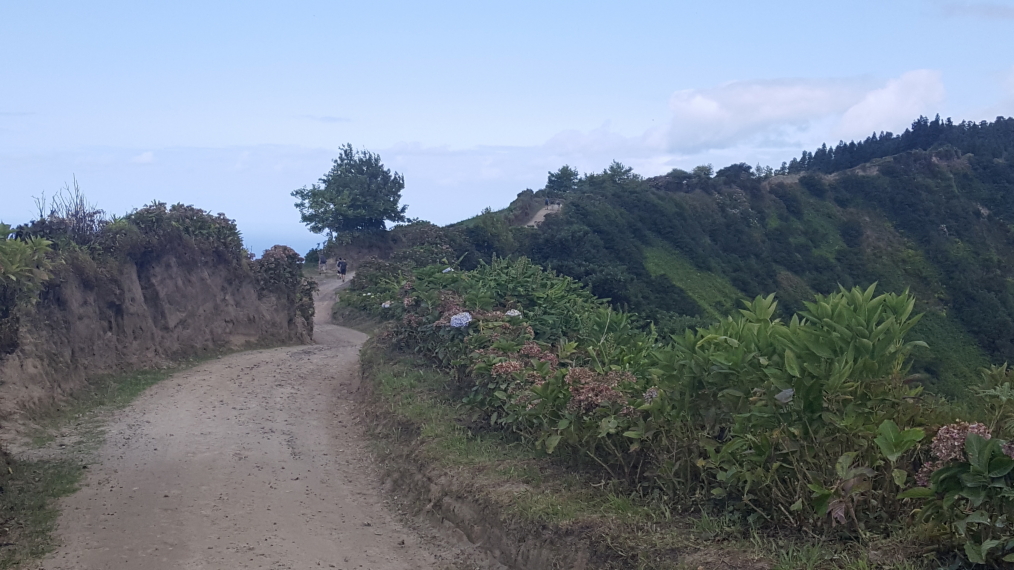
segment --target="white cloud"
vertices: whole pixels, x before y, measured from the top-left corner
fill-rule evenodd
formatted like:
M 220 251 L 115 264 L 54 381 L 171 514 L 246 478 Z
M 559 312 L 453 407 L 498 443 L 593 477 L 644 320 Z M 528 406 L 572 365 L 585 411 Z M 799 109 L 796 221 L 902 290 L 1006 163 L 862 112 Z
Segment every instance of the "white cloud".
M 751 136 L 763 135 L 769 138 L 784 139 L 786 134 L 809 127 L 816 121 L 841 113 L 861 99 L 869 86 L 869 81 L 862 79 L 778 79 L 770 80 L 736 81 L 712 88 L 677 91 L 670 99 L 672 118 L 666 137 L 667 150 L 678 152 L 691 152 L 711 148 L 722 148 L 732 146 Z
M 147 151 L 131 158 L 131 162 L 137 164 L 148 164 L 154 162 L 154 155 L 152 151 Z
M 648 129 L 642 135 L 627 137 L 610 130 L 608 124 L 587 132 L 567 131 L 557 134 L 544 145 L 543 152 L 549 156 L 594 158 L 601 165 L 615 158 L 630 164 L 663 165 L 679 162 L 681 158 L 734 149 L 745 150 L 747 155 L 794 154 L 821 144 L 866 137 L 874 131 L 901 131 L 918 116 L 935 114 L 944 100 L 945 92 L 940 72 L 931 70 L 914 70 L 879 84 L 867 78 L 823 79 L 788 79 L 737 81 L 710 88 L 677 91 L 670 99 L 671 118 L 664 127 Z
M 942 6 L 943 13 L 948 16 L 955 16 L 977 18 L 993 21 L 1000 19 L 1014 19 L 1014 4 L 1001 2 L 945 2 Z
M 901 77 L 889 80 L 886 86 L 869 92 L 857 103 L 849 108 L 844 114 L 832 134 L 845 140 L 863 138 L 875 132 L 884 131 L 900 131 L 909 125 L 913 119 L 921 115 L 933 115 L 945 98 L 945 91 L 940 72 L 932 70 L 916 70 L 905 73 Z

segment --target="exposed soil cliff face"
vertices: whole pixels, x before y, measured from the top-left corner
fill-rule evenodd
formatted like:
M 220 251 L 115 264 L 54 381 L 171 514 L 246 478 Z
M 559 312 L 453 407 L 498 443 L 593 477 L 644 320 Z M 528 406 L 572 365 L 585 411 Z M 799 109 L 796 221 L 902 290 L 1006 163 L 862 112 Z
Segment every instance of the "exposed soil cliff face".
M 283 289 L 261 287 L 254 272 L 200 261 L 182 261 L 171 255 L 144 263 L 121 262 L 113 271 L 106 267 L 101 278 L 64 266 L 47 286 L 29 318 L 22 321 L 18 350 L 0 359 L 0 418 L 9 419 L 22 412 L 47 406 L 85 385 L 89 378 L 122 371 L 156 366 L 177 359 L 196 356 L 229 347 L 310 342 L 313 326 Z

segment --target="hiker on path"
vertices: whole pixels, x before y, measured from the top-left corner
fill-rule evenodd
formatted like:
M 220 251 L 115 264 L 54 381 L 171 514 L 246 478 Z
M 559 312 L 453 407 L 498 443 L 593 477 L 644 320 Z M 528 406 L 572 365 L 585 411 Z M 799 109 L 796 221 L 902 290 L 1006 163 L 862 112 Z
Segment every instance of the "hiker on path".
M 320 257 L 319 255 L 318 266 L 318 271 L 319 273 L 323 273 L 326 269 L 327 263 L 327 259 L 325 256 L 321 255 Z
M 342 282 L 344 283 L 347 269 L 347 261 L 340 257 L 337 264 L 337 271 L 339 275 Z

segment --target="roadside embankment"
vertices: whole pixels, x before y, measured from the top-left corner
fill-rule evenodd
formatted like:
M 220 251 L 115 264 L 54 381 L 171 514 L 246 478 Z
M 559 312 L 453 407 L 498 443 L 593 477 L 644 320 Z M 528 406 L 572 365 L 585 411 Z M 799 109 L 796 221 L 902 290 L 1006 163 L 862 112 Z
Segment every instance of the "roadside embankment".
M 373 436 L 386 487 L 406 511 L 450 528 L 509 568 L 530 570 L 647 568 L 651 569 L 713 567 L 734 570 L 763 570 L 774 567 L 779 549 L 793 554 L 784 561 L 794 563 L 796 550 L 776 542 L 754 542 L 726 519 L 695 516 L 664 509 L 598 477 L 595 470 L 557 459 L 480 424 L 448 393 L 449 376 L 413 355 L 390 349 L 378 337 L 368 341 L 360 354 L 363 413 Z
M 86 386 L 91 378 L 165 366 L 173 362 L 237 348 L 309 342 L 313 332 L 312 284 L 301 276 L 301 257 L 291 249 L 280 245 L 266 251 L 260 259 L 249 259 L 233 222 L 221 216 L 214 217 L 194 208 L 156 204 L 103 227 L 82 239 L 52 229 L 55 220 L 43 220 L 18 229 L 21 233 L 54 244 L 47 254 L 45 278 L 33 299 L 5 312 L 8 334 L 0 347 L 0 421 L 7 425 L 20 417 L 48 407 Z
M 30 319 L 22 324 L 18 349 L 0 361 L 0 381 L 3 391 L 0 414 L 7 418 L 21 410 L 37 408 L 76 391 L 93 376 L 162 365 L 169 361 L 242 346 L 307 342 L 312 331 L 291 302 L 277 291 L 259 289 L 255 275 L 230 268 L 184 261 L 169 255 L 150 264 L 120 263 L 117 274 L 105 276 L 100 283 L 70 269 L 62 271 L 46 288 Z

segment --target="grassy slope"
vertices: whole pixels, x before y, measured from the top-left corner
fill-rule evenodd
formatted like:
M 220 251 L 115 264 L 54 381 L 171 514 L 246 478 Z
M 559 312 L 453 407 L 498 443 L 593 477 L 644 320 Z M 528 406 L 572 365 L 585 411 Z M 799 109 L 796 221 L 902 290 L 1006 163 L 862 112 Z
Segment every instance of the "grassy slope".
M 866 277 L 863 283 L 877 281 L 881 290 L 900 292 L 907 288 L 916 294 L 924 319 L 913 331 L 911 340 L 922 340 L 931 346 L 929 350 L 921 349 L 916 352 L 915 370 L 927 374 L 927 387 L 942 396 L 959 400 L 967 397 L 967 387 L 978 380 L 980 368 L 989 365 L 989 358 L 972 337 L 954 317 L 949 315 L 940 300 L 947 296 L 939 272 L 911 240 L 906 239 L 875 211 L 855 208 L 842 209 L 829 202 L 808 197 L 802 201 L 806 208 L 800 220 L 791 222 L 805 226 L 810 233 L 821 235 L 814 253 L 833 261 L 847 247 L 839 236 L 838 227 L 847 217 L 864 219 L 865 236 L 859 249 Z M 740 306 L 739 300 L 747 297 L 734 287 L 725 276 L 695 266 L 681 250 L 660 240 L 651 246 L 642 248 L 645 266 L 652 275 L 665 275 L 699 304 L 713 318 L 721 318 Z M 781 267 L 777 276 L 779 298 L 792 300 L 797 305 L 812 298 L 814 292 L 804 279 Z M 764 223 L 769 231 L 787 222 L 771 215 Z
M 937 394 L 954 399 L 964 399 L 967 395 L 967 386 L 978 379 L 978 371 L 989 364 L 988 357 L 964 328 L 953 317 L 949 317 L 937 301 L 933 292 L 942 290 L 935 272 L 918 250 L 914 249 L 895 234 L 890 241 L 875 238 L 873 247 L 865 252 L 869 265 L 876 273 L 883 289 L 900 291 L 909 286 L 920 294 L 920 310 L 925 312 L 924 318 L 913 331 L 911 339 L 925 341 L 931 348 L 917 350 L 915 369 L 929 374 L 927 386 Z M 653 275 L 665 275 L 699 304 L 711 318 L 722 318 L 739 306 L 739 300 L 745 298 L 725 277 L 696 267 L 677 249 L 661 243 L 643 250 L 646 268 Z M 779 274 L 779 296 L 803 299 L 812 298 L 813 293 L 803 280 L 783 269 Z M 833 256 L 833 249 L 826 254 Z
M 677 286 L 681 288 L 714 319 L 723 318 L 736 308 L 738 300 L 745 297 L 728 280 L 721 276 L 697 268 L 679 251 L 664 244 L 652 247 L 644 247 L 643 252 L 646 267 L 652 275 L 665 275 Z

